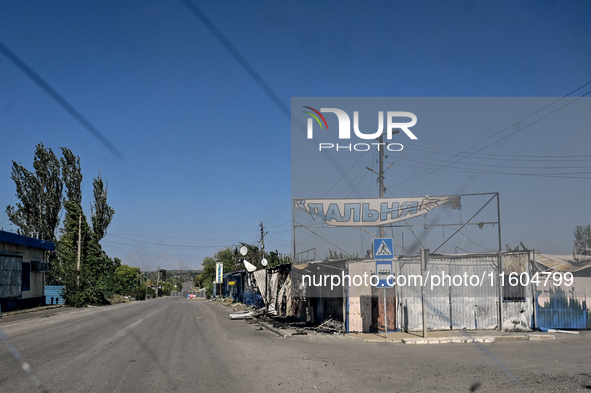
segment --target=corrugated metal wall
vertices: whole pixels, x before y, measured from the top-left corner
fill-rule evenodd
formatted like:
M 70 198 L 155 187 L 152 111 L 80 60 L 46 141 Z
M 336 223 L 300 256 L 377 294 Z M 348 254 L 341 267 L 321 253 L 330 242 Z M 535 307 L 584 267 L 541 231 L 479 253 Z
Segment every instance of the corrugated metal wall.
M 435 286 L 426 285 L 425 290 L 427 313 L 427 328 L 434 330 L 457 329 L 494 329 L 498 324 L 497 265 L 497 255 L 479 255 L 477 256 L 431 256 L 427 268 L 431 275 L 436 275 L 440 277 L 468 276 L 477 275 L 481 282 L 484 273 L 485 281 L 482 286 L 466 285 L 464 281 L 461 286 L 449 285 L 449 278 L 445 285 Z M 422 330 L 421 288 L 417 286 L 399 286 L 401 322 L 400 327 L 404 330 Z M 400 274 L 408 277 L 412 275 L 420 275 L 420 261 L 416 258 L 403 258 L 400 262 Z M 493 272 L 492 287 L 489 273 Z
M 545 287 L 538 287 L 537 298 L 537 318 L 538 326 L 544 328 L 567 329 L 591 329 L 591 321 L 589 317 L 589 302 L 591 295 L 591 277 L 574 277 L 572 286 L 566 286 L 564 283 L 559 286 L 549 285 Z
M 452 259 L 447 260 L 450 265 L 450 274 L 453 276 L 467 273 L 468 277 L 476 276 L 482 279 L 484 275 L 484 282 L 477 286 L 465 283 L 461 286 L 451 286 L 452 314 L 452 329 L 493 329 L 498 326 L 498 255 L 485 255 L 475 257 Z M 490 274 L 492 272 L 492 281 Z
M 62 286 L 45 286 L 45 295 L 46 299 L 45 301 L 46 305 L 57 304 L 63 305 L 64 304 L 64 300 L 62 294 L 64 287 Z
M 430 276 L 449 277 L 445 283 L 431 287 L 429 281 L 425 287 L 425 299 L 427 314 L 427 328 L 431 330 L 470 329 L 497 329 L 499 324 L 499 262 L 497 253 L 479 254 L 449 255 L 431 255 L 427 268 Z M 422 330 L 422 314 L 421 287 L 414 284 L 413 276 L 420 282 L 420 261 L 418 257 L 404 257 L 393 262 L 395 277 L 404 276 L 407 281 L 405 285 L 396 285 L 396 328 L 403 330 Z M 372 291 L 373 287 L 363 285 L 357 286 L 351 285 L 346 288 L 347 328 L 349 332 L 368 332 L 380 326 L 377 292 Z M 506 293 L 502 305 L 502 328 L 507 329 L 519 329 L 532 327 L 533 303 L 531 287 L 528 286 L 510 294 Z M 529 264 L 529 252 L 502 253 L 502 267 L 505 272 L 528 272 Z M 373 274 L 375 270 L 375 260 L 347 261 L 347 274 L 353 277 Z M 453 277 L 462 278 L 461 285 L 455 284 Z
M 22 257 L 14 256 L 0 256 L 0 298 L 17 298 L 21 296 L 22 284 Z

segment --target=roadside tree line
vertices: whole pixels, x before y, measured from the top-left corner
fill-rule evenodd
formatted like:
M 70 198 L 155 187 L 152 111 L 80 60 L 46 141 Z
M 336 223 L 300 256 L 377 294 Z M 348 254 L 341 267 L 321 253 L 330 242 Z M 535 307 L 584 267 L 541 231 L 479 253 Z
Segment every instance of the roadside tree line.
M 263 269 L 262 260 L 264 257 L 268 262 L 268 268 L 291 263 L 292 259 L 290 255 L 285 255 L 277 251 L 264 252 L 256 245 L 241 243 L 239 246 L 231 247 L 227 247 L 214 254 L 213 257 L 209 256 L 204 258 L 202 264 L 202 272 L 194 279 L 194 287 L 206 288 L 206 293 L 208 298 L 212 296 L 214 282 L 216 274 L 216 262 L 223 262 L 223 270 L 224 274 L 238 271 L 245 270 L 244 260 L 252 264 L 258 269 Z M 238 249 L 244 246 L 247 250 L 247 254 L 243 257 L 240 253 Z
M 88 304 L 105 304 L 113 294 L 129 295 L 141 298 L 142 290 L 139 280 L 139 268 L 122 265 L 120 258 L 111 258 L 103 251 L 99 242 L 105 235 L 115 213 L 114 209 L 107 204 L 108 185 L 99 172 L 93 180 L 93 189 L 90 221 L 85 215 L 82 206 L 82 176 L 79 158 L 69 148 L 61 147 L 61 157 L 58 158 L 52 150 L 39 143 L 35 149 L 32 172 L 13 160 L 11 178 L 15 183 L 18 202 L 5 208 L 9 219 L 17 228 L 18 234 L 56 243 L 56 251 L 48 252 L 47 259 L 50 263 L 50 270 L 46 275 L 46 284 L 65 286 L 64 295 L 65 303 L 76 307 Z

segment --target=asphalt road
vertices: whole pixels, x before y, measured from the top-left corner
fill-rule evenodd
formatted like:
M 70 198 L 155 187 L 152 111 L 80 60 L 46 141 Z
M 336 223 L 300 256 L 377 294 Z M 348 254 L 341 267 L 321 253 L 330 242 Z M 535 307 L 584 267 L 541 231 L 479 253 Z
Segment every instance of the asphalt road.
M 49 392 L 203 392 L 207 391 L 264 392 L 471 392 L 591 392 L 591 333 L 558 336 L 557 341 L 492 343 L 481 346 L 474 344 L 415 345 L 366 343 L 340 336 L 279 338 L 244 321 L 230 321 L 227 317 L 228 309 L 211 303 L 181 298 L 163 298 L 104 307 L 69 309 L 55 313 L 39 313 L 37 318 L 0 320 L 0 326 Z M 4 345 L 0 342 L 0 392 L 36 392 L 34 384 Z

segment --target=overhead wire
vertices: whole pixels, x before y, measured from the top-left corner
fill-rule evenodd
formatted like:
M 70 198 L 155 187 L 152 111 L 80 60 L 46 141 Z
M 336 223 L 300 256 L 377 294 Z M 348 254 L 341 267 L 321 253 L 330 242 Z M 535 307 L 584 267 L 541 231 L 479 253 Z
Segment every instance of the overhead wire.
M 541 112 L 591 83 L 591 80 L 571 92 L 547 105 L 533 113 L 505 128 L 477 143 L 457 154 L 415 175 L 409 177 L 391 186 L 397 186 L 418 179 L 442 169 L 446 168 L 446 167 L 483 150 L 519 132 L 542 120 L 569 105 L 575 102 L 591 93 L 590 91 L 568 103 L 549 113 L 529 124 L 507 135 L 496 141 L 489 144 L 475 152 L 470 152 L 467 156 L 461 157 L 457 160 L 441 167 L 445 163 L 461 154 L 469 152 L 472 149 L 516 126 L 522 122 Z
M 537 174 L 535 173 L 517 173 L 513 172 L 491 171 L 472 169 L 464 169 L 442 168 L 438 170 L 446 172 L 468 173 L 479 174 L 501 175 L 520 176 L 545 177 L 571 178 L 574 179 L 590 179 L 591 177 L 587 176 L 574 176 L 577 175 L 582 175 L 591 174 L 591 172 L 587 171 L 581 172 L 568 172 L 542 173 Z M 396 164 L 400 166 L 422 169 L 427 167 L 422 166 L 403 164 Z M 402 183 L 400 183 L 390 187 L 394 187 Z
M 484 153 L 477 153 L 471 154 L 460 151 L 440 149 L 423 146 L 405 146 L 405 149 L 414 150 L 431 154 L 445 155 L 448 156 L 462 155 L 469 156 L 471 155 L 473 159 L 488 160 L 511 161 L 554 161 L 552 160 L 561 161 L 587 161 L 591 160 L 591 155 L 523 155 L 521 153 L 517 159 L 514 154 Z
M 134 239 L 116 235 L 112 234 L 106 234 L 109 236 L 115 237 L 140 243 L 154 245 L 161 247 L 165 247 L 186 248 L 214 248 L 220 246 L 218 245 L 187 245 L 169 244 L 165 244 L 147 241 Z
M 355 166 L 367 152 L 368 151 L 364 151 L 359 157 L 343 175 L 335 182 L 331 188 L 324 193 L 322 197 L 324 197 L 341 181 Z
M 360 175 L 364 174 L 363 175 L 356 184 L 355 184 L 346 197 L 347 198 L 356 190 L 359 185 L 367 175 L 368 174 L 372 172 L 368 171 L 366 167 L 365 167 L 360 170 L 360 171 L 355 178 L 351 181 L 354 182 Z M 367 165 L 367 166 L 371 165 L 374 160 L 377 153 L 375 151 L 370 160 Z M 350 185 L 342 191 L 339 195 L 339 197 L 345 192 L 346 192 Z M 370 183 L 370 188 L 371 186 L 371 181 Z
M 502 165 L 486 163 L 459 163 L 456 165 L 475 166 L 493 167 L 502 168 L 509 168 L 532 169 L 570 169 L 587 168 L 591 168 L 591 162 L 591 158 L 588 160 L 579 160 L 582 161 L 589 161 L 590 163 L 589 165 L 567 166 L 542 166 L 512 165 Z M 438 161 L 438 159 L 427 157 L 418 156 L 410 155 L 403 156 L 396 158 L 399 160 L 404 160 L 423 163 L 432 164 L 423 161 L 419 161 L 410 159 L 405 157 L 419 158 L 423 160 Z M 498 159 L 505 162 L 510 160 L 504 159 Z

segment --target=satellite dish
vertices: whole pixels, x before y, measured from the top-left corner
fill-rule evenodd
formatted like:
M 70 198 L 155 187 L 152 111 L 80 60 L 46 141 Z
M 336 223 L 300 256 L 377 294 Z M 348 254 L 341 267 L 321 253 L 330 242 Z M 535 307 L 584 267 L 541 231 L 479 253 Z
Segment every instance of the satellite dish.
M 254 272 L 256 270 L 256 266 L 255 266 L 247 261 L 248 260 L 244 260 L 244 264 L 247 271 L 250 272 Z
M 240 254 L 244 256 L 247 254 L 248 250 L 246 246 L 242 246 L 240 249 Z
M 268 262 L 264 257 L 261 262 L 263 266 L 267 266 Z

